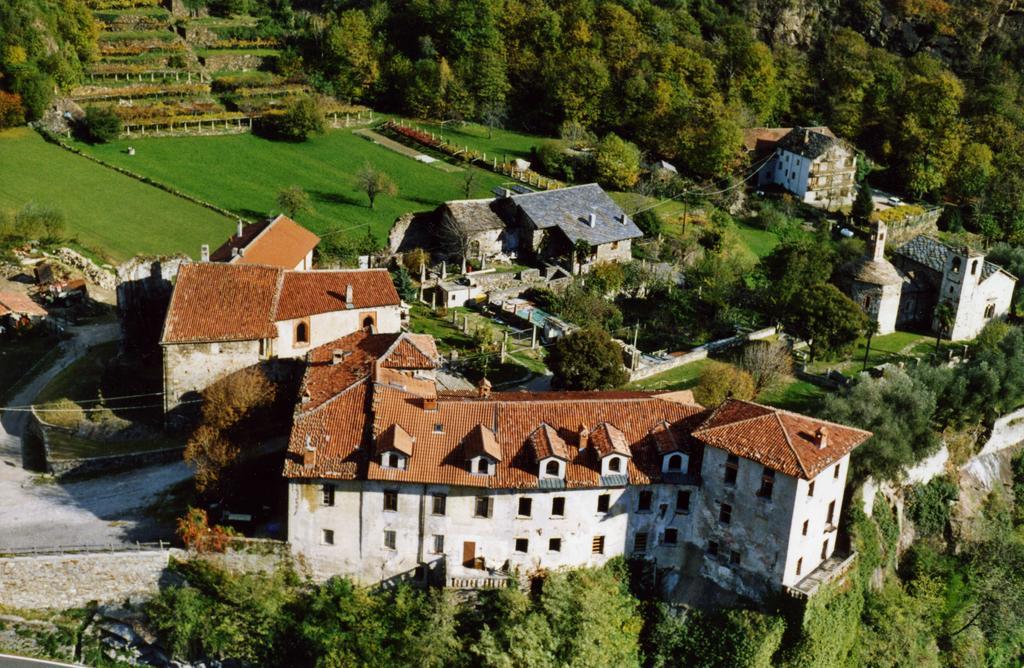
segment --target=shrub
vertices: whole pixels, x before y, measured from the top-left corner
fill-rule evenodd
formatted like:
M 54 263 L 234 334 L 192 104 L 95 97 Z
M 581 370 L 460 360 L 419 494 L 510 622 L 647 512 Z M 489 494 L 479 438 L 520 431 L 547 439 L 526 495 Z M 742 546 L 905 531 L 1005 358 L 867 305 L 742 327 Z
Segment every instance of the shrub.
M 652 210 L 648 209 L 640 212 L 633 217 L 634 222 L 644 234 L 645 236 L 651 238 L 656 237 L 662 233 L 662 222 L 658 215 Z
M 80 425 L 85 419 L 85 413 L 79 405 L 69 399 L 63 398 L 43 404 L 40 408 L 40 416 L 44 421 L 57 426 L 73 429 Z
M 304 96 L 297 99 L 291 103 L 285 113 L 277 117 L 273 122 L 273 128 L 279 136 L 292 141 L 305 141 L 310 135 L 323 133 L 326 127 L 325 119 L 322 111 L 316 101 L 312 97 Z
M 911 487 L 907 496 L 909 515 L 915 526 L 922 535 L 935 535 L 943 532 L 950 518 L 950 504 L 958 498 L 958 487 L 948 476 L 941 476 L 933 479 L 926 484 Z
M 122 121 L 113 110 L 107 108 L 91 106 L 86 109 L 84 124 L 85 140 L 94 143 L 105 143 L 116 140 L 122 131 Z
M 742 400 L 748 400 L 754 398 L 756 389 L 755 382 L 751 374 L 731 364 L 715 361 L 710 361 L 702 372 L 697 386 L 694 390 L 695 400 L 706 406 L 715 406 L 730 398 Z
M 0 90 L 0 129 L 4 129 L 25 123 L 25 110 L 22 104 L 20 95 L 13 93 L 8 93 Z
M 207 511 L 200 508 L 189 507 L 185 515 L 177 519 L 176 533 L 188 549 L 193 549 L 198 552 L 211 552 L 224 553 L 232 538 L 237 533 L 231 528 L 218 525 L 209 526 Z

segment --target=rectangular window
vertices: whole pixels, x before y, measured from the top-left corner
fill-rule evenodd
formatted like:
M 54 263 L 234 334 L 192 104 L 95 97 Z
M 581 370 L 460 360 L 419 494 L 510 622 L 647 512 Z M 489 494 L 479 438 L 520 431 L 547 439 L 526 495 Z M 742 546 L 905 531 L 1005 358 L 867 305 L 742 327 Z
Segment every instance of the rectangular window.
M 610 494 L 602 494 L 598 497 L 597 508 L 597 513 L 607 513 L 609 509 L 610 505 Z
M 802 558 L 799 558 L 796 564 L 796 570 L 795 574 L 798 576 L 801 575 L 802 569 Z
M 722 503 L 720 509 L 719 519 L 721 523 L 728 524 L 731 522 L 731 512 L 732 508 L 730 504 Z
M 398 511 L 398 492 L 394 490 L 386 490 L 384 493 L 384 500 L 383 509 L 386 511 Z
M 490 518 L 492 507 L 491 498 L 484 496 L 477 496 L 475 500 L 474 516 L 478 517 L 485 518 Z
M 322 529 L 322 543 L 326 545 L 334 545 L 334 531 L 329 529 Z
M 385 548 L 394 550 L 396 547 L 396 532 L 392 530 L 384 530 L 384 544 Z
M 809 485 L 808 486 L 808 495 L 809 497 L 813 497 L 814 493 L 815 481 L 810 481 Z
M 826 521 L 826 525 L 832 525 L 834 520 L 834 514 L 836 502 L 834 500 L 830 502 L 828 507 Z
M 552 500 L 552 509 L 551 513 L 553 517 L 563 517 L 565 513 L 565 497 L 554 497 Z
M 432 514 L 442 516 L 446 514 L 446 495 L 442 494 L 434 494 L 432 497 Z
M 329 484 L 324 484 L 322 487 L 322 506 L 335 506 L 335 489 L 333 485 Z
M 823 560 L 827 558 L 828 552 L 829 542 L 827 538 L 823 543 L 821 554 L 821 559 Z
M 640 512 L 646 512 L 651 510 L 651 508 L 653 497 L 653 491 L 645 490 L 639 493 L 637 510 Z
M 741 554 L 737 551 L 730 551 L 730 564 L 735 565 L 740 565 L 741 561 Z
M 775 478 L 775 471 L 765 466 L 762 473 L 761 485 L 758 491 L 757 495 L 762 498 L 770 500 L 772 498 Z
M 715 541 L 709 541 L 707 545 L 707 553 L 712 556 L 718 556 L 719 547 L 718 543 Z
M 725 470 L 724 483 L 730 485 L 735 485 L 738 473 L 739 461 L 738 456 L 731 454 L 729 454 L 725 466 Z
M 803 522 L 802 529 L 802 535 L 806 536 L 808 533 L 809 523 L 808 519 Z
M 515 551 L 519 553 L 527 553 L 528 551 L 529 542 L 527 538 L 516 538 L 515 541 Z
M 834 477 L 835 479 L 839 479 L 841 466 L 840 464 L 837 464 L 834 469 Z
M 664 544 L 674 545 L 678 543 L 678 533 L 677 529 L 673 528 L 666 528 L 664 535 Z
M 523 517 L 530 517 L 532 510 L 532 499 L 530 498 L 523 497 L 519 499 L 518 506 L 518 516 Z
M 644 532 L 638 532 L 634 538 L 633 553 L 644 553 L 647 551 L 648 537 L 648 533 Z
M 444 535 L 433 535 L 433 554 L 443 554 L 444 550 Z
M 677 492 L 676 508 L 675 513 L 688 513 L 690 506 L 690 499 L 691 491 L 687 490 L 681 490 Z
M 592 541 L 592 553 L 597 554 L 603 554 L 604 552 L 605 537 L 603 536 L 595 536 Z
M 549 551 L 556 552 L 561 552 L 561 538 L 550 538 L 549 541 Z

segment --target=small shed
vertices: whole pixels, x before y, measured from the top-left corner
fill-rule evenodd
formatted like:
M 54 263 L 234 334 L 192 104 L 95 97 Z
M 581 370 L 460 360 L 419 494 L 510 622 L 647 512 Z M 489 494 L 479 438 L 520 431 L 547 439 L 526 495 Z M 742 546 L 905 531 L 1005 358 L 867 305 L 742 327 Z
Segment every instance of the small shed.
M 47 314 L 46 310 L 26 295 L 12 292 L 0 292 L 0 325 L 13 328 L 26 327 L 45 318 Z

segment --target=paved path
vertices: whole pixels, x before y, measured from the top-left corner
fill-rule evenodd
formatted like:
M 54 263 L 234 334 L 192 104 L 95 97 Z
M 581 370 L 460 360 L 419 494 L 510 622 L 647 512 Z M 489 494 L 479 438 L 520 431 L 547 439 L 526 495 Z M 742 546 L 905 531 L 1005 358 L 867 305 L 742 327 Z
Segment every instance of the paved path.
M 160 537 L 151 522 L 139 516 L 139 509 L 150 505 L 161 491 L 191 475 L 183 461 L 62 485 L 24 469 L 21 437 L 28 421 L 28 413 L 0 411 L 0 548 L 47 547 L 74 545 L 94 545 L 151 540 Z M 54 376 L 84 354 L 88 347 L 119 338 L 118 324 L 81 327 L 73 330 L 76 338 L 63 344 L 64 351 L 51 367 L 33 379 L 8 401 L 7 406 L 27 406 Z
M 34 659 L 12 656 L 13 655 L 0 654 L 0 668 L 29 668 L 52 667 L 63 667 L 78 668 L 84 664 L 73 664 L 57 662 L 39 659 Z

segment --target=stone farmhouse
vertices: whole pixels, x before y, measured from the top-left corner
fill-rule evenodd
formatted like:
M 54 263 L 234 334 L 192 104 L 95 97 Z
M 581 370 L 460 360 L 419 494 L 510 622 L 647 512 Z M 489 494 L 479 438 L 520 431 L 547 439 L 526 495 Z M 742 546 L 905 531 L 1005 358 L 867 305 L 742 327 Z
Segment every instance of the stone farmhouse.
M 1005 316 L 1009 311 L 1017 278 L 995 264 L 986 260 L 983 254 L 970 248 L 954 248 L 926 235 L 916 236 L 895 250 L 891 262 L 884 255 L 887 233 L 887 226 L 879 221 L 872 239 L 871 256 L 844 270 L 847 282 L 846 291 L 878 325 L 879 334 L 891 333 L 898 327 L 938 331 L 940 325 L 935 319 L 936 306 L 941 302 L 950 303 L 954 312 L 953 327 L 944 334 L 953 341 L 973 339 L 991 319 Z
M 404 229 L 398 224 L 392 234 L 391 246 L 394 252 L 417 245 L 406 240 L 414 236 L 422 247 L 435 247 L 441 255 L 460 261 L 463 254 L 468 258 L 488 260 L 500 255 L 514 256 L 526 261 L 555 262 L 572 257 L 573 270 L 588 270 L 595 262 L 631 260 L 631 240 L 644 236 L 633 220 L 595 183 L 543 191 L 518 193 L 508 189 L 497 189 L 494 198 L 450 201 L 441 206 L 433 216 L 422 217 Z M 576 244 L 581 240 L 587 244 L 589 253 L 580 267 L 575 252 Z
M 856 157 L 852 147 L 838 138 L 827 127 L 752 128 L 745 131 L 744 144 L 754 161 L 762 163 L 757 173 L 758 188 L 772 185 L 780 187 L 795 195 L 804 203 L 821 208 L 832 210 L 851 205 L 855 196 Z
M 208 262 L 182 265 L 177 276 L 160 340 L 163 355 L 164 407 L 167 413 L 215 381 L 231 373 L 267 360 L 299 358 L 322 344 L 364 328 L 377 332 L 398 332 L 401 326 L 400 300 L 387 269 L 291 271 L 264 265 Z
M 273 266 L 293 270 L 308 270 L 313 268 L 313 251 L 321 239 L 285 215 L 278 216 L 261 222 L 246 225 L 240 220 L 236 233 L 210 254 L 207 245 L 202 248 L 202 260 L 207 261 L 235 264 L 248 264 Z
M 788 587 L 793 593 L 835 571 L 844 558 L 834 554 L 850 454 L 870 433 L 753 403 L 731 400 L 710 410 L 696 404 L 690 392 L 493 392 L 485 379 L 476 391 L 446 392 L 432 378 L 436 355 L 429 337 L 358 331 L 311 351 L 283 470 L 289 484 L 288 541 L 319 578 L 343 574 L 365 583 L 406 580 L 460 587 L 500 586 L 507 578 L 544 569 L 597 565 L 621 554 L 654 562 L 664 587 L 677 593 L 697 586 L 756 598 Z

